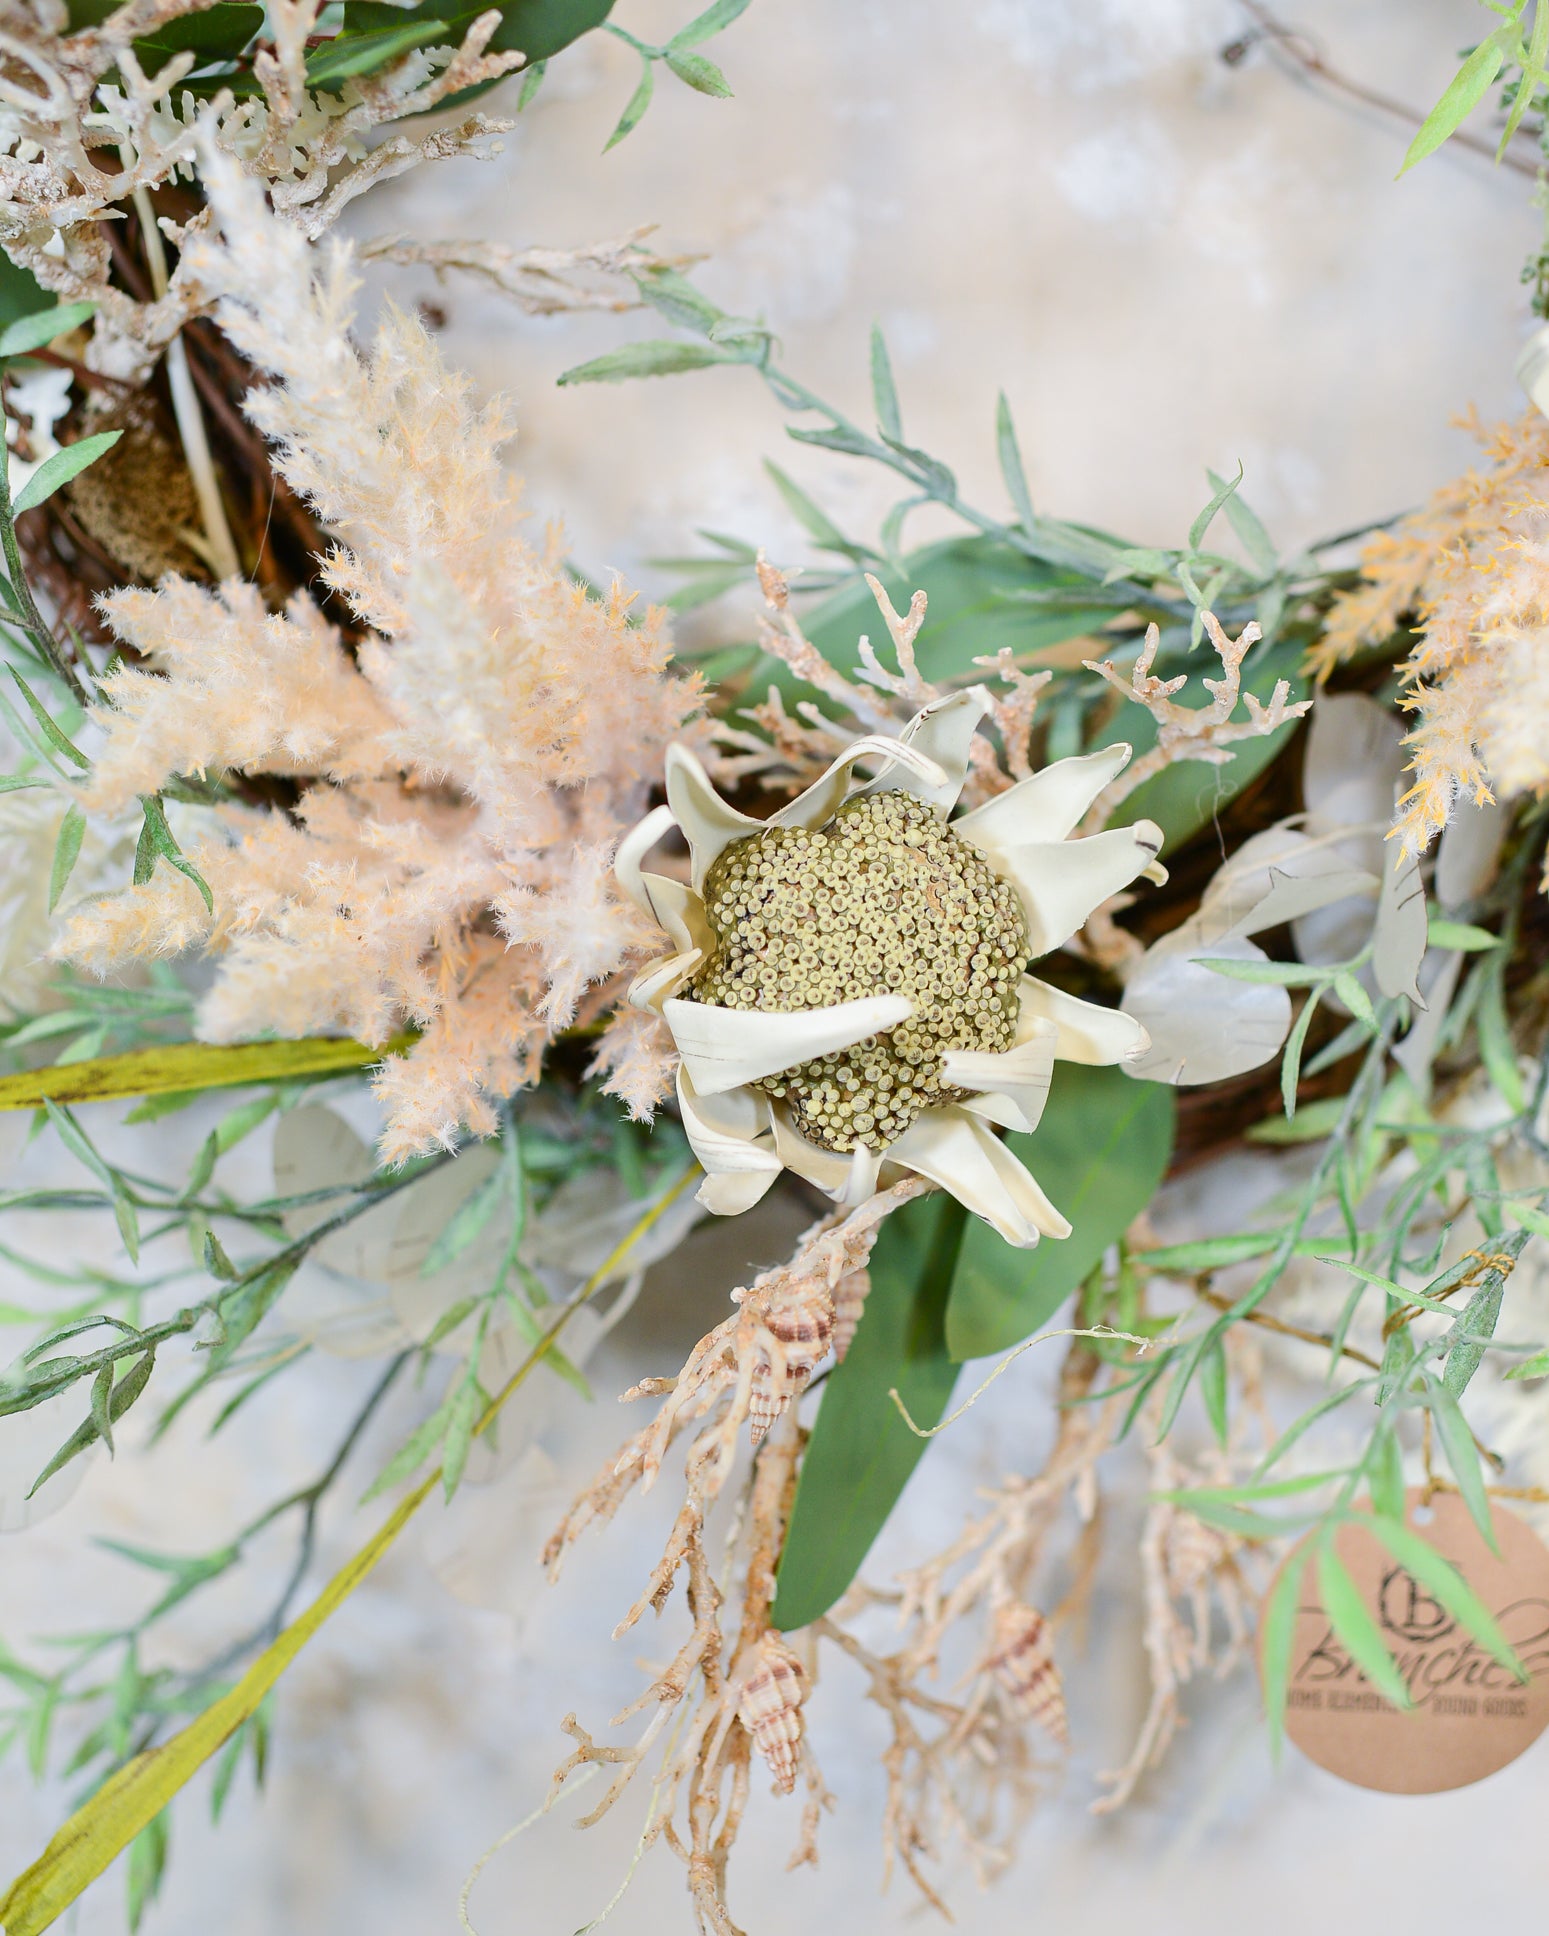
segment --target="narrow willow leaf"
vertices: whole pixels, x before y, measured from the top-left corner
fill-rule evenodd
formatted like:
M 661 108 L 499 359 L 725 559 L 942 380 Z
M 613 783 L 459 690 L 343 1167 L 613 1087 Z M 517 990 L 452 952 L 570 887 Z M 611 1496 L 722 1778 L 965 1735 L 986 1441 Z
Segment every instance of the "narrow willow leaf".
M 1420 1584 L 1503 1665 L 1524 1681 L 1528 1678 L 1521 1661 L 1485 1604 L 1478 1598 L 1456 1567 L 1421 1535 L 1413 1531 L 1405 1521 L 1401 1505 L 1398 1514 L 1379 1514 L 1371 1520 L 1372 1529 L 1395 1559 Z
M 1479 1286 L 1463 1310 L 1455 1327 L 1456 1340 L 1448 1350 L 1443 1373 L 1443 1385 L 1454 1398 L 1460 1398 L 1482 1362 L 1488 1342 L 1493 1336 L 1500 1317 L 1504 1293 L 1504 1280 L 1499 1273 L 1491 1273 L 1492 1281 Z
M 1263 962 L 1215 957 L 1195 957 L 1194 963 L 1230 979 L 1288 987 L 1307 987 L 1324 983 L 1330 978 L 1327 969 L 1269 961 Z
M 722 70 L 705 56 L 669 48 L 665 55 L 666 64 L 677 77 L 698 92 L 714 98 L 730 98 L 733 92 Z
M 443 20 L 410 20 L 396 27 L 372 33 L 339 35 L 306 57 L 307 85 L 327 91 L 353 75 L 373 73 L 412 49 L 429 41 L 446 41 L 449 33 Z
M 627 137 L 642 119 L 650 104 L 654 90 L 654 66 L 647 55 L 643 60 L 641 77 L 620 118 L 605 144 L 603 152 L 607 152 Z M 567 381 L 598 380 L 579 376 L 574 372 L 569 372 L 559 378 L 561 385 Z M 596 361 L 605 363 L 610 360 L 605 357 Z M 681 367 L 698 367 L 696 364 Z
M 57 906 L 80 854 L 86 830 L 86 818 L 80 807 L 72 803 L 62 820 L 56 840 L 50 876 L 47 907 L 51 915 Z
M 506 1194 L 507 1180 L 503 1169 L 497 1169 L 460 1203 L 431 1248 L 420 1268 L 421 1276 L 432 1276 L 455 1261 L 481 1234 Z
M 1286 1118 L 1290 1120 L 1295 1117 L 1300 1076 L 1300 1059 L 1310 1026 L 1321 997 L 1321 988 L 1315 988 L 1309 994 L 1288 1035 L 1282 1059 L 1281 1080 L 1281 1093 Z
M 68 1111 L 55 1103 L 51 1097 L 46 1097 L 43 1102 L 48 1118 L 67 1149 L 110 1189 L 114 1186 L 115 1178 L 113 1172 Z
M 1482 1537 L 1493 1552 L 1497 1549 L 1481 1457 L 1470 1429 L 1453 1394 L 1442 1385 L 1430 1381 L 1426 1390 L 1426 1400 L 1434 1419 L 1438 1436 L 1461 1495 Z
M 1318 1514 L 1304 1514 L 1279 1517 L 1260 1513 L 1205 1492 L 1190 1495 L 1187 1510 L 1200 1520 L 1247 1540 L 1275 1540 L 1300 1531 L 1317 1520 Z
M 1430 944 L 1438 948 L 1462 952 L 1483 952 L 1503 946 L 1501 938 L 1478 926 L 1433 916 L 1429 922 L 1428 933 Z M 1549 8 L 1542 17 L 1549 23 Z
M 1401 1449 L 1391 1424 L 1385 1421 L 1377 1429 L 1366 1456 L 1366 1476 L 1374 1512 L 1381 1518 L 1402 1520 L 1405 1506 L 1405 1482 Z
M 874 411 L 878 428 L 886 438 L 895 442 L 902 440 L 903 434 L 899 401 L 886 344 L 880 326 L 873 324 L 870 340 L 870 371 Z
M 365 1504 L 418 1471 L 444 1437 L 457 1401 L 459 1386 L 447 1395 L 433 1413 L 428 1416 L 403 1444 L 362 1495 L 359 1503 Z
M 245 1721 L 232 1735 L 221 1752 L 214 1767 L 211 1794 L 211 1820 L 218 1825 L 247 1740 L 248 1725 Z
M 1342 972 L 1335 977 L 1334 991 L 1338 997 L 1350 1010 L 1353 1016 L 1374 1031 L 1376 1027 L 1376 1016 L 1369 995 L 1353 973 Z
M 1475 1011 L 1476 1033 L 1481 1057 L 1490 1078 L 1502 1098 L 1514 1112 L 1520 1114 L 1526 1106 L 1526 1097 L 1506 1009 L 1501 955 L 1496 955 L 1485 967 Z
M 702 43 L 723 31 L 745 12 L 752 0 L 716 0 L 713 4 L 676 33 L 667 44 L 671 49 L 686 49 Z
M 0 776 L 0 794 L 6 794 L 23 790 L 36 790 L 50 787 L 51 781 L 23 775 Z
M 1457 129 L 1484 96 L 1502 65 L 1505 51 L 1502 41 L 1494 33 L 1468 56 L 1412 140 L 1399 171 L 1400 176 L 1443 144 Z
M 1307 1558 L 1305 1552 L 1293 1552 L 1288 1558 L 1264 1609 L 1261 1632 L 1261 1671 L 1271 1757 L 1277 1760 L 1282 1749 L 1293 1640 Z
M 1504 1375 L 1508 1380 L 1519 1381 L 1549 1377 L 1549 1348 L 1538 1352 L 1509 1369 Z
M 213 1131 L 206 1138 L 191 1170 L 184 1191 L 185 1197 L 196 1197 L 202 1192 L 211 1180 L 220 1151 L 217 1137 Z
M 235 1282 L 241 1274 L 213 1232 L 206 1230 L 203 1241 L 202 1254 L 204 1265 L 211 1275 L 224 1282 Z
M 88 302 L 77 302 L 44 309 L 18 319 L 0 331 L 0 360 L 23 356 L 86 322 L 95 312 L 95 304 Z
M 843 1362 L 830 1373 L 803 1462 L 780 1566 L 771 1623 L 780 1629 L 805 1626 L 825 1612 L 846 1591 L 929 1443 L 909 1430 L 888 1393 L 895 1388 L 917 1424 L 928 1429 L 944 1415 L 958 1371 L 948 1354 L 944 1325 L 946 1297 L 964 1232 L 966 1213 L 954 1200 L 940 1195 L 913 1202 L 884 1221 L 871 1260 L 871 1287 L 863 1319 Z
M 743 360 L 734 353 L 711 343 L 658 339 L 631 344 L 566 371 L 557 380 L 561 386 L 600 381 L 616 382 L 637 378 L 663 376 Z
M 84 771 L 90 766 L 90 761 L 61 729 L 28 684 L 14 667 L 8 667 L 12 678 L 49 744 Z
M 1326 1486 L 1349 1476 L 1346 1468 L 1300 1474 L 1286 1480 L 1241 1485 L 1177 1490 L 1158 1493 L 1155 1497 L 1180 1503 L 1192 1510 L 1199 1502 L 1243 1504 L 1261 1500 L 1294 1496 Z
M 213 895 L 203 877 L 183 853 L 168 825 L 160 798 L 154 794 L 140 796 L 143 815 L 143 825 L 135 856 L 134 879 L 137 885 L 145 884 L 151 877 L 158 859 L 164 859 L 193 883 L 200 893 L 208 911 L 213 913 Z
M 1351 1658 L 1374 1688 L 1396 1707 L 1405 1711 L 1413 1704 L 1407 1687 L 1357 1586 L 1330 1542 L 1322 1546 L 1318 1556 L 1319 1595 L 1328 1620 Z
M 1516 134 L 1541 82 L 1545 79 L 1545 58 L 1549 51 L 1549 10 L 1541 1 L 1535 9 L 1532 39 L 1526 50 L 1517 49 L 1517 56 L 1522 62 L 1522 71 L 1514 99 L 1502 132 L 1496 153 L 1497 163 L 1503 158 L 1510 143 Z
M 645 302 L 677 327 L 689 329 L 707 338 L 717 326 L 730 320 L 726 313 L 701 292 L 686 276 L 671 268 L 656 268 L 634 276 L 636 287 Z M 713 532 L 701 531 L 700 535 L 737 556 L 746 555 L 746 547 Z
M 155 1347 L 150 1346 L 113 1388 L 107 1406 L 109 1424 L 116 1424 L 142 1394 L 154 1369 Z M 56 1473 L 100 1439 L 101 1435 L 95 1418 L 89 1416 L 46 1465 L 29 1490 L 27 1497 L 31 1498 Z M 10 1936 L 10 1926 L 0 1921 L 0 1927 Z
M 850 555 L 856 549 L 821 508 L 785 471 L 771 461 L 765 460 L 764 467 L 791 512 L 820 546 Z
M 429 1351 L 458 1328 L 477 1307 L 481 1300 L 476 1296 L 469 1296 L 458 1300 L 444 1311 L 422 1343 L 423 1349 Z M 526 1338 L 529 1343 L 536 1343 L 538 1334 L 538 1326 L 530 1320 L 528 1327 L 524 1327 L 524 1334 L 529 1328 L 531 1335 Z
M 1240 463 L 1237 474 L 1232 480 L 1220 483 L 1210 501 L 1195 519 L 1189 530 L 1188 543 L 1190 552 L 1198 552 L 1200 545 L 1219 511 L 1240 486 L 1244 473 Z
M 115 1218 L 121 1238 L 132 1261 L 138 1264 L 140 1251 L 140 1234 L 137 1208 L 122 1179 L 115 1175 L 113 1182 L 113 1203 Z
M 1248 1140 L 1261 1144 L 1277 1146 L 1295 1145 L 1324 1139 L 1336 1130 L 1344 1114 L 1345 1102 L 1344 1097 L 1329 1097 L 1298 1108 L 1294 1117 L 1288 1120 L 1281 1114 L 1254 1125 L 1245 1132 Z
M 102 1367 L 93 1381 L 90 1396 L 90 1417 L 99 1438 L 106 1446 L 110 1457 L 116 1456 L 111 1427 L 110 1403 L 114 1380 L 114 1366 L 110 1363 Z
M 445 1498 L 450 1501 L 456 1492 L 471 1448 L 473 1432 L 482 1408 L 482 1396 L 476 1380 L 469 1376 L 460 1384 L 454 1398 L 443 1445 L 442 1481 Z
M 1208 1421 L 1219 1443 L 1225 1448 L 1229 1438 L 1227 1375 L 1224 1341 L 1219 1339 L 1202 1360 L 1199 1373 L 1201 1394 Z
M 120 430 L 112 430 L 84 438 L 53 453 L 32 474 L 14 500 L 13 515 L 17 516 L 41 504 L 63 485 L 78 475 L 107 452 L 124 433 Z
M 547 72 L 547 60 L 537 60 L 524 71 L 522 83 L 517 98 L 515 111 L 519 114 L 528 107 L 539 91 Z
M 238 1278 L 229 1293 L 222 1296 L 217 1311 L 223 1334 L 210 1350 L 209 1367 L 212 1376 L 229 1364 L 240 1346 L 248 1339 L 283 1293 L 299 1266 L 301 1256 L 282 1254 L 280 1258 L 244 1279 Z
M 1031 533 L 1035 526 L 1036 519 L 1010 407 L 1006 395 L 1002 392 L 997 396 L 996 425 L 997 454 L 1003 482 L 1019 523 L 1024 531 Z
M 1263 578 L 1272 575 L 1278 569 L 1278 557 L 1274 546 L 1262 522 L 1234 488 L 1212 471 L 1206 472 L 1213 489 L 1225 493 L 1222 503 L 1225 515 L 1251 563 Z M 1268 637 L 1275 628 L 1271 625 L 1264 625 L 1261 620 L 1261 629 Z

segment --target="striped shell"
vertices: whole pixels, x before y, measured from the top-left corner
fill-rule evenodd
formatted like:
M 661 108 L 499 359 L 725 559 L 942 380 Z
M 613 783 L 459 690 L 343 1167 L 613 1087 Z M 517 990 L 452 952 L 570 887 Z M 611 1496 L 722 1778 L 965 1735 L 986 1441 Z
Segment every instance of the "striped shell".
M 836 1360 L 843 1361 L 858 1326 L 870 1287 L 869 1269 L 862 1266 L 845 1274 L 835 1287 L 833 1345 Z
M 1068 1742 L 1068 1726 L 1061 1679 L 1054 1660 L 1050 1628 L 1040 1612 L 1018 1601 L 1000 1607 L 993 1617 L 989 1656 L 983 1665 L 996 1681 L 1014 1715 L 1038 1722 L 1062 1746 Z
M 834 1331 L 834 1309 L 829 1295 L 821 1285 L 810 1283 L 798 1287 L 796 1294 L 773 1305 L 763 1319 L 763 1328 L 780 1348 L 784 1359 L 783 1377 L 778 1376 L 770 1355 L 763 1354 L 753 1370 L 749 1411 L 752 1444 L 758 1445 L 793 1397 L 802 1392 L 818 1363 L 828 1354 Z
M 1179 1513 L 1170 1527 L 1166 1543 L 1165 1557 L 1169 1588 L 1172 1593 L 1181 1597 L 1200 1589 L 1230 1555 L 1227 1539 L 1216 1529 L 1205 1524 L 1191 1514 Z
M 766 1630 L 759 1643 L 756 1660 L 740 1693 L 737 1715 L 772 1772 L 777 1790 L 788 1794 L 794 1789 L 802 1727 L 801 1704 L 806 1693 L 807 1679 L 799 1659 L 775 1632 Z

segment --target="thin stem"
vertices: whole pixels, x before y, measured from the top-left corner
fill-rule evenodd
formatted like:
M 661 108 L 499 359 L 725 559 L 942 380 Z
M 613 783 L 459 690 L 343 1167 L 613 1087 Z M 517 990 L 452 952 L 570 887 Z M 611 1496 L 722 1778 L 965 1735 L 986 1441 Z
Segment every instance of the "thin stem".
M 31 591 L 16 534 L 8 474 L 10 456 L 0 439 L 0 544 L 3 548 L 11 587 L 22 607 L 26 629 L 73 695 L 84 708 L 91 703 L 91 698 L 74 667 L 64 655 L 62 648 L 39 611 Z

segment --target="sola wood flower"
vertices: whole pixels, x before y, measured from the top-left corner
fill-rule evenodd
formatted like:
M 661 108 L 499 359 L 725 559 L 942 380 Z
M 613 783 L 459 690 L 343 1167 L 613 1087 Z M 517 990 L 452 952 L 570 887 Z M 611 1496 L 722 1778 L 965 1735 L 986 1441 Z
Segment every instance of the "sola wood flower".
M 723 801 L 691 752 L 676 743 L 667 754 L 667 801 L 622 842 L 615 867 L 622 889 L 669 934 L 675 950 L 636 977 L 630 1000 L 662 1013 L 679 1051 L 678 1093 L 687 1135 L 707 1175 L 699 1200 L 719 1215 L 748 1210 L 787 1167 L 847 1205 L 862 1202 L 890 1173 L 915 1172 L 949 1191 L 1017 1247 L 1069 1234 L 1069 1225 L 994 1129 L 1036 1129 L 1057 1058 L 1106 1065 L 1145 1051 L 1147 1034 L 1135 1019 L 1079 1000 L 1025 973 L 1029 962 L 1068 941 L 1096 907 L 1154 865 L 1162 834 L 1150 821 L 1072 841 L 1077 822 L 1130 755 L 1126 745 L 1055 763 L 949 822 L 967 774 L 972 738 L 991 701 L 980 687 L 928 703 L 896 736 L 858 737 L 806 791 L 763 822 Z M 676 825 L 690 847 L 689 883 L 641 871 L 645 855 Z M 857 763 L 876 766 L 876 778 L 860 784 Z

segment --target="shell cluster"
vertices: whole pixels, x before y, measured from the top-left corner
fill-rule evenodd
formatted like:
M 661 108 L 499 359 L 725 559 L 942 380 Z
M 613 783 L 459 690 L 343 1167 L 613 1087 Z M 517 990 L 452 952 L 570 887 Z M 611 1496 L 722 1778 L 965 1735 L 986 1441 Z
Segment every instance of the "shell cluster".
M 803 1724 L 800 1706 L 807 1690 L 807 1677 L 798 1657 L 772 1629 L 761 1636 L 756 1657 L 740 1693 L 736 1714 L 770 1769 L 779 1792 L 789 1794 L 794 1790 Z
M 1068 1728 L 1062 1681 L 1055 1663 L 1049 1624 L 1040 1611 L 1015 1600 L 998 1608 L 993 1617 L 989 1653 L 983 1664 L 999 1686 L 1012 1712 L 1021 1719 L 1037 1721 L 1062 1747 L 1068 1742 Z
M 822 1283 L 801 1281 L 764 1313 L 761 1325 L 778 1354 L 778 1364 L 770 1351 L 763 1351 L 754 1366 L 748 1414 L 752 1444 L 757 1447 L 788 1404 L 805 1387 L 818 1363 L 826 1356 L 834 1339 L 835 1315 L 833 1302 Z
M 695 999 L 733 1009 L 795 1012 L 882 994 L 901 994 L 914 1004 L 914 1015 L 889 1031 L 765 1078 L 756 1086 L 786 1103 L 796 1128 L 812 1142 L 836 1152 L 887 1148 L 923 1109 L 964 1098 L 941 1079 L 941 1056 L 949 1048 L 998 1054 L 1013 1046 L 1021 976 L 1030 958 L 1026 920 L 1014 888 L 926 805 L 905 792 L 887 792 L 850 801 L 820 830 L 771 828 L 727 847 L 707 873 L 703 901 L 716 942 L 688 992 Z

